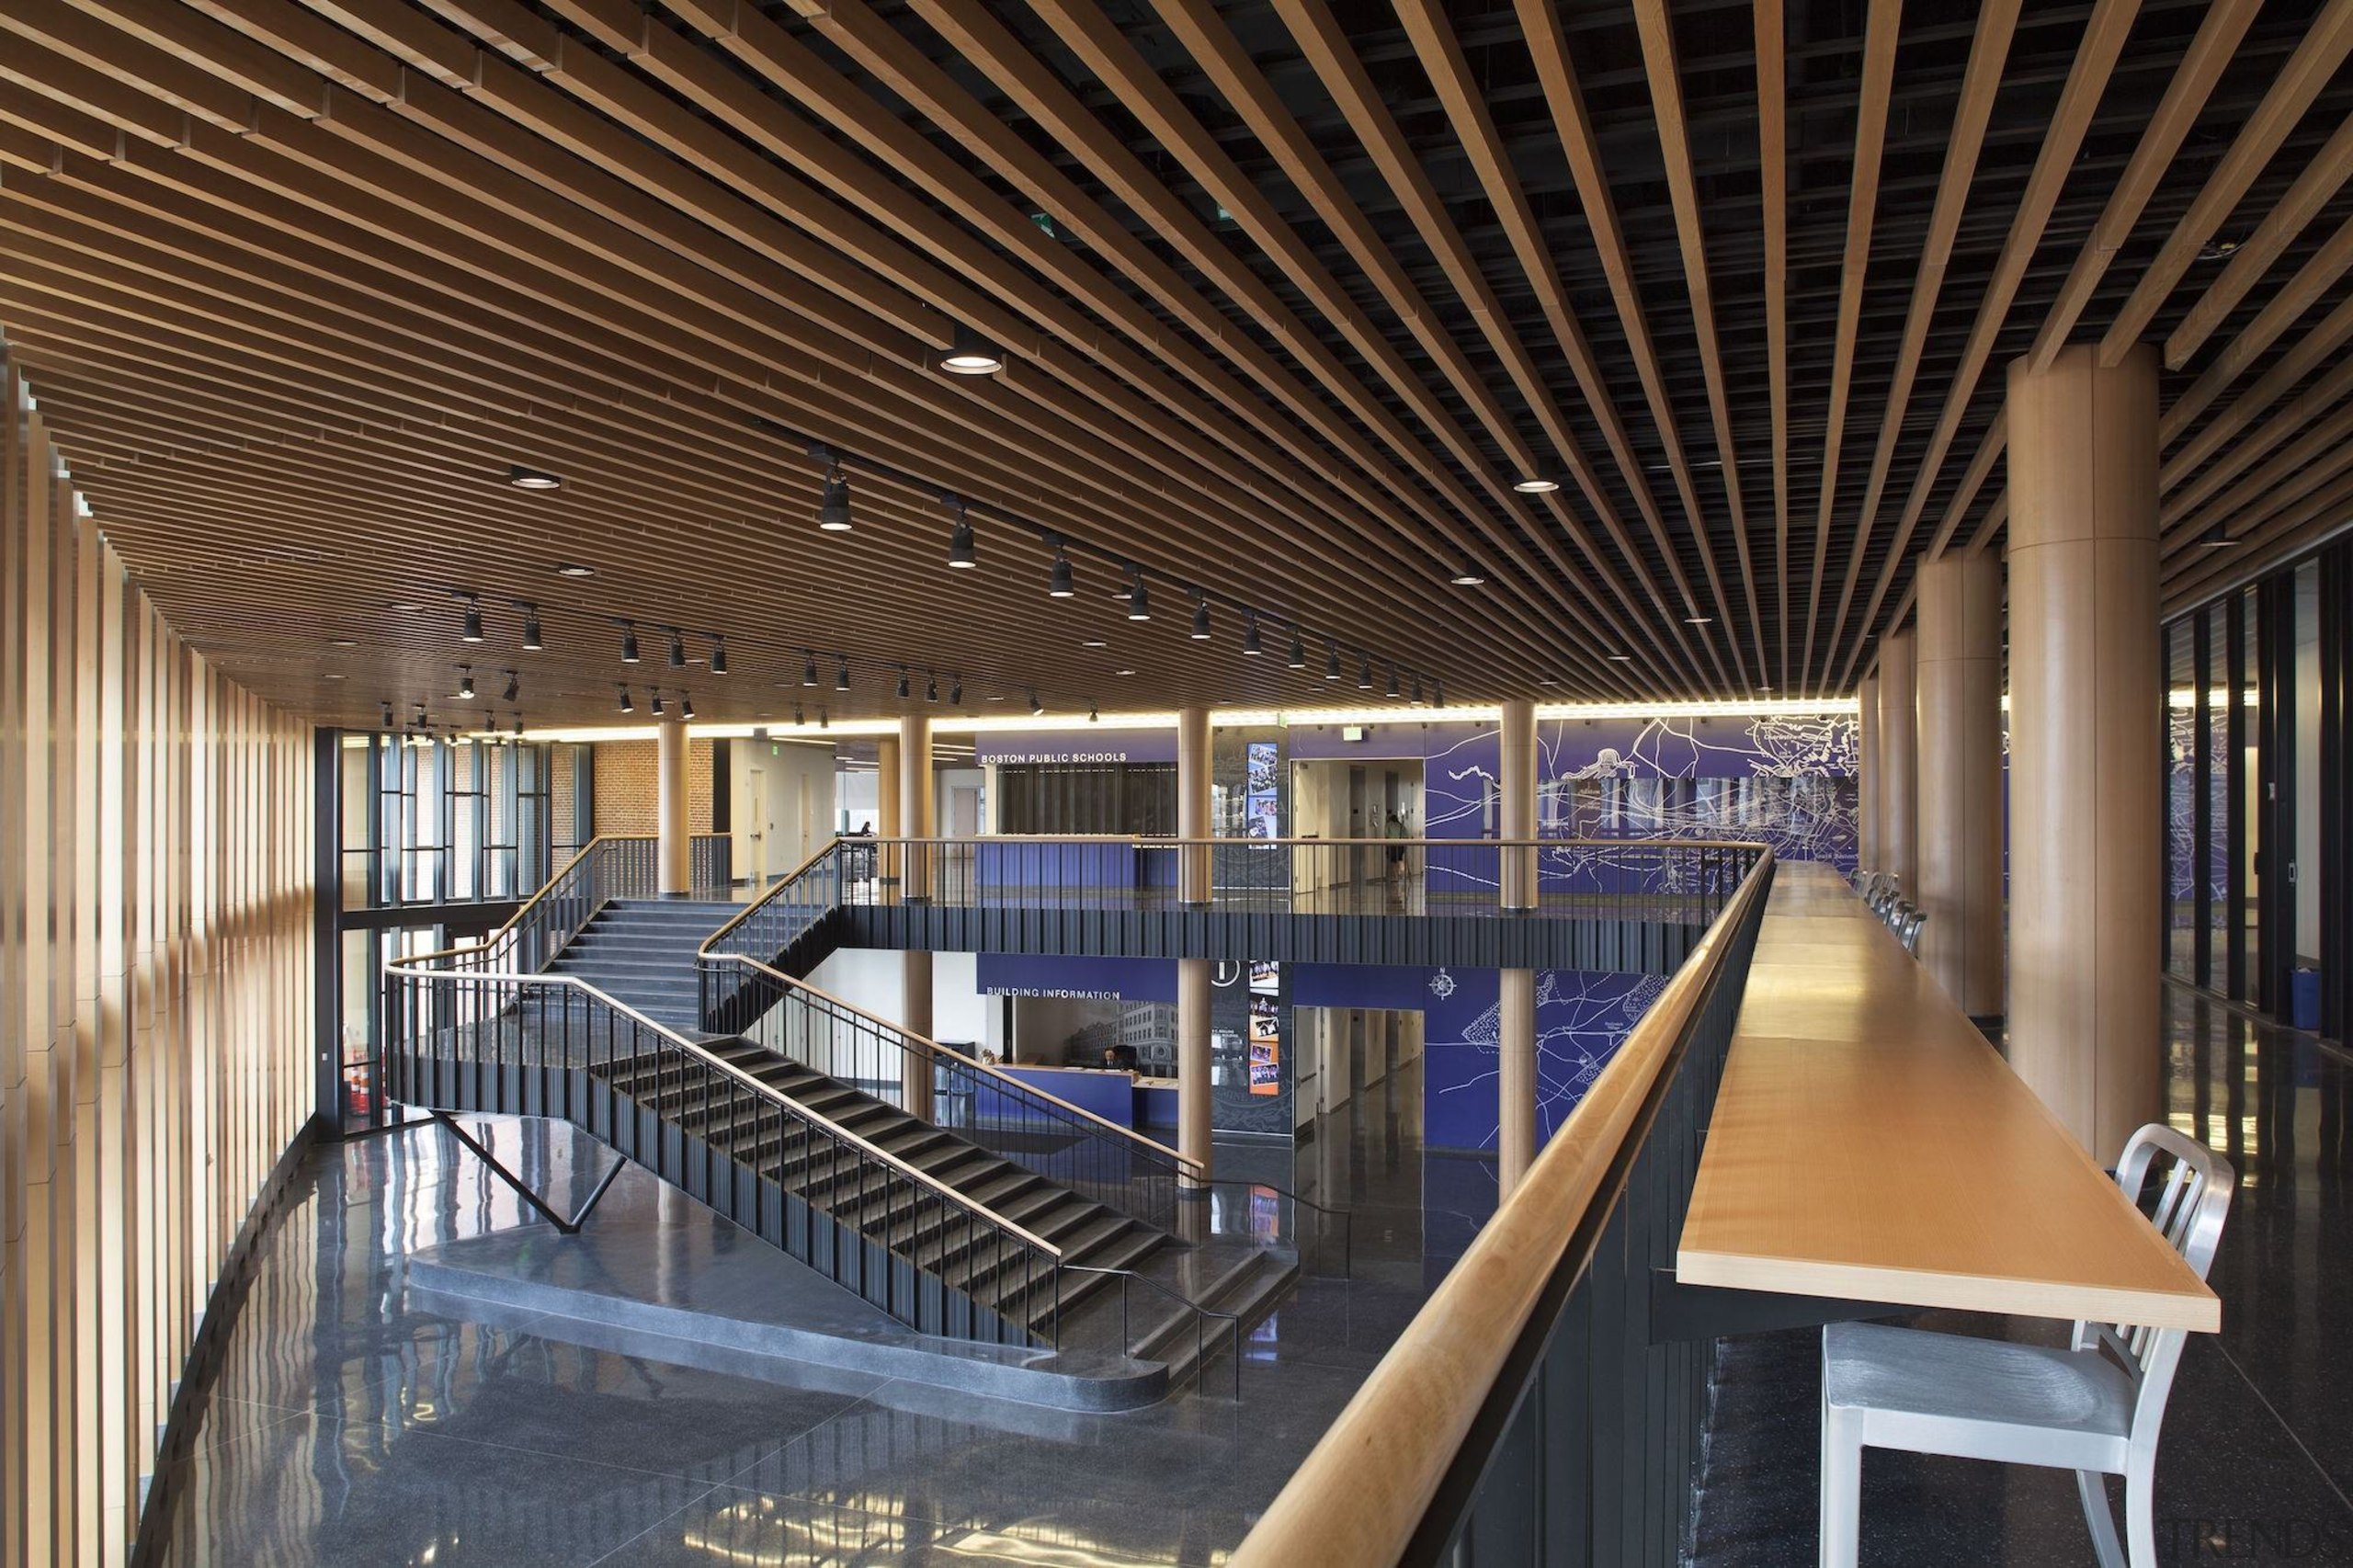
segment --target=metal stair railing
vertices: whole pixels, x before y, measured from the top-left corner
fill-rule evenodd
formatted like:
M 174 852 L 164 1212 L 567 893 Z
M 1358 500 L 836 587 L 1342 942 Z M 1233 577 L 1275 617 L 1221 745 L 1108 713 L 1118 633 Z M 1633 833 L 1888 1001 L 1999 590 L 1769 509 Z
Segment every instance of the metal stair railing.
M 740 1037 L 959 1134 L 966 1142 L 1158 1229 L 1174 1232 L 1182 1190 L 1208 1185 L 1201 1165 L 1155 1140 L 1061 1099 L 989 1063 L 981 1062 L 867 1012 L 743 954 L 707 950 L 698 960 L 707 973 L 741 977 L 730 994 L 754 1000 L 744 1010 L 755 1019 Z
M 460 949 L 387 964 L 393 1006 L 386 1057 L 391 1096 L 418 1106 L 566 1119 L 912 1327 L 952 1337 L 1027 1345 L 1059 1341 L 1062 1252 L 1050 1243 L 575 977 L 454 967 L 484 949 Z

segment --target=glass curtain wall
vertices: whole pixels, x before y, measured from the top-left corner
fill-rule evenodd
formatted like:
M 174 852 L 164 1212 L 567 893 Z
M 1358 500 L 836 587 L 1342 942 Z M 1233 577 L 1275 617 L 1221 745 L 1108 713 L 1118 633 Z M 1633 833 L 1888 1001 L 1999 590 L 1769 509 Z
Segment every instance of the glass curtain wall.
M 551 812 L 551 784 L 557 761 L 550 745 L 485 738 L 422 737 L 394 733 L 345 734 L 340 744 L 341 885 L 343 908 L 372 908 L 528 897 L 547 880 L 559 841 Z
M 2347 692 L 2353 675 L 2353 538 L 2188 612 L 2164 628 L 2162 652 L 2168 689 L 2165 847 L 2169 915 L 2164 957 L 2168 973 L 2295 1026 L 2344 1040 L 2353 1003 L 2353 805 L 2349 801 Z

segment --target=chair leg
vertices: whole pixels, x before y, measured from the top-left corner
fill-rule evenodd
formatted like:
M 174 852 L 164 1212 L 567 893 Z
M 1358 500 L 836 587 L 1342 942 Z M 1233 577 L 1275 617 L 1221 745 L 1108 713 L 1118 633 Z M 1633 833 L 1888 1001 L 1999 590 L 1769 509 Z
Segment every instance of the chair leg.
M 2104 1472 L 2093 1471 L 2078 1471 L 2075 1477 L 2096 1556 L 2102 1568 L 2126 1568 L 2123 1549 L 2120 1542 L 2106 1489 Z M 2132 1504 L 2128 1492 L 2127 1504 L 2128 1517 Z M 2154 1555 L 2148 1560 L 2154 1568 Z
M 2126 1471 L 2124 1510 L 2131 1568 L 2157 1568 L 2156 1535 L 2154 1523 L 2154 1453 L 2134 1454 Z
M 1822 1415 L 1819 1568 L 1856 1568 L 1859 1554 L 1861 1445 L 1852 1416 L 1825 1405 Z

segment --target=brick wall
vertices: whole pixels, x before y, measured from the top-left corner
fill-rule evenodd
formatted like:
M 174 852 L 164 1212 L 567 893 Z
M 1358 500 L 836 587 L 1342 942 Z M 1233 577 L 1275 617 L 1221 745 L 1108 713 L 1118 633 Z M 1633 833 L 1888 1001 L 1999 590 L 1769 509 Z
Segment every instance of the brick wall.
M 655 741 L 597 742 L 593 747 L 595 833 L 653 835 L 658 832 L 657 748 Z M 704 835 L 712 831 L 713 745 L 710 739 L 689 737 L 688 763 L 689 833 Z

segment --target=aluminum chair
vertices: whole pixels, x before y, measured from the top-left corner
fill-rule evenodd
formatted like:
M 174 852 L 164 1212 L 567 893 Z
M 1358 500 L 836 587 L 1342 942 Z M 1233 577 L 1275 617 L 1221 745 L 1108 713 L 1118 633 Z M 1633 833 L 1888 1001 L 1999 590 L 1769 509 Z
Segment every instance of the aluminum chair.
M 1823 1568 L 1854 1568 L 1858 1559 L 1862 1449 L 1869 1447 L 2075 1470 L 2097 1556 L 2103 1568 L 2157 1568 L 2152 1491 L 2160 1426 L 2187 1331 L 2078 1322 L 2067 1351 L 1856 1322 L 1831 1325 L 1824 1333 L 1820 1563 Z M 2171 1156 L 2155 1197 L 2153 1221 L 2201 1279 L 2209 1271 L 2233 1195 L 2235 1176 L 2228 1163 L 2177 1131 L 2154 1123 L 2132 1135 L 2120 1158 L 2116 1179 L 2137 1203 L 2158 1155 Z M 2120 1547 L 2103 1477 L 2123 1475 L 2126 1543 Z
M 1922 930 L 1927 917 L 1926 912 L 1907 905 L 1904 916 L 1895 928 L 1900 941 L 1906 952 L 1916 957 Z

